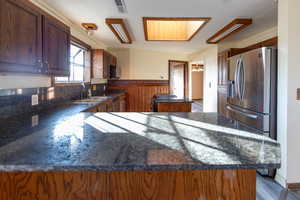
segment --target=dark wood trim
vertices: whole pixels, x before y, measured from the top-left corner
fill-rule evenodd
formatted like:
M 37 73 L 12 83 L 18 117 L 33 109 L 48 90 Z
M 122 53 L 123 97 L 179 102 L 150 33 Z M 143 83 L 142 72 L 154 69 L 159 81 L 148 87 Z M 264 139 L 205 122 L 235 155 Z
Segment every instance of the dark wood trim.
M 297 91 L 297 100 L 300 100 L 300 88 L 298 88 Z
M 173 41 L 182 42 L 191 41 L 205 26 L 212 18 L 210 17 L 143 17 L 143 21 L 145 40 L 148 41 L 161 41 L 159 42 L 166 41 L 166 42 Z M 148 35 L 148 30 L 147 21 L 150 20 L 155 21 L 153 20 L 160 21 L 204 21 L 204 22 L 195 32 L 191 37 L 186 40 L 149 40 Z
M 131 44 L 132 42 L 132 38 L 131 38 L 127 28 L 126 27 L 124 20 L 121 18 L 107 18 L 106 21 L 106 23 L 111 30 L 117 38 L 122 44 Z M 130 42 L 126 42 L 122 40 L 122 39 L 112 25 L 113 24 L 120 24 L 124 30 L 125 33 L 129 41 Z
M 180 63 L 184 64 L 184 95 L 186 99 L 189 95 L 189 62 L 185 61 L 171 60 L 169 60 L 168 72 L 168 76 L 170 92 L 171 92 L 171 87 L 170 82 L 171 84 L 170 77 L 170 71 L 171 63 L 173 62 Z
M 288 183 L 287 186 L 288 189 L 295 190 L 299 190 L 300 188 L 300 183 Z
M 244 29 L 252 24 L 252 19 L 243 19 L 239 18 L 234 20 L 224 27 L 219 31 L 208 39 L 207 42 L 209 44 L 216 44 L 223 40 L 224 40 L 229 37 L 235 34 L 243 29 Z M 228 30 L 238 24 L 242 24 L 242 26 L 237 29 L 236 29 L 228 34 L 224 36 L 218 40 L 214 42 L 212 41 L 216 38 Z
M 242 48 L 232 48 L 229 50 L 230 52 L 229 58 L 230 57 L 247 52 L 255 49 L 265 47 L 272 46 L 277 47 L 278 41 L 278 37 L 274 37 L 269 39 L 268 39 L 246 47 Z
M 148 84 L 155 85 L 169 85 L 169 81 L 167 80 L 109 80 L 108 83 L 108 85 L 125 85 L 138 84 L 147 85 L 145 84 L 150 85 Z
M 90 51 L 92 48 L 91 46 L 79 39 L 74 36 L 71 36 L 71 44 L 77 45 L 78 47 L 78 44 L 80 48 L 83 48 Z

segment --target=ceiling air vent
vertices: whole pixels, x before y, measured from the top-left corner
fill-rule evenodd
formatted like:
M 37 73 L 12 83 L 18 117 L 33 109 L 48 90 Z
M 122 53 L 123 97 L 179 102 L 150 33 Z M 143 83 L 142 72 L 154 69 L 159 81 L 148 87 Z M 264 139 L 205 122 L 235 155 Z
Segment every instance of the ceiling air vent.
M 124 13 L 126 13 L 126 11 L 127 13 L 125 4 L 124 0 L 115 0 L 115 2 L 119 11 L 119 12 Z

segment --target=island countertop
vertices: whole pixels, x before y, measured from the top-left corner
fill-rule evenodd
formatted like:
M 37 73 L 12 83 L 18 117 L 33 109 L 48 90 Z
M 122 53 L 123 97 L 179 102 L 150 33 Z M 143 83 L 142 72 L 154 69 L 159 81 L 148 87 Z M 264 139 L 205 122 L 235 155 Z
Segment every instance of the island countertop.
M 67 171 L 78 170 L 82 171 L 117 170 L 191 170 L 214 169 L 253 169 L 280 168 L 280 145 L 275 141 L 267 137 L 246 131 L 235 129 L 227 119 L 214 113 L 88 113 L 79 112 L 87 108 L 87 105 L 73 103 L 64 105 L 46 113 L 30 117 L 0 121 L 0 171 Z

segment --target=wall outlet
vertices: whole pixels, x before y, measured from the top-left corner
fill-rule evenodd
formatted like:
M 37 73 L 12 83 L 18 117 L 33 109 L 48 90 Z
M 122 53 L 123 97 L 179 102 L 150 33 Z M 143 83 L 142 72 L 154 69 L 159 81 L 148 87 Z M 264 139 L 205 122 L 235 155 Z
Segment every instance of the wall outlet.
M 39 122 L 39 116 L 38 115 L 34 115 L 33 117 L 32 115 L 32 127 L 38 126 Z
M 40 104 L 39 103 L 38 95 L 32 95 L 32 101 L 31 99 L 32 105 L 33 106 Z

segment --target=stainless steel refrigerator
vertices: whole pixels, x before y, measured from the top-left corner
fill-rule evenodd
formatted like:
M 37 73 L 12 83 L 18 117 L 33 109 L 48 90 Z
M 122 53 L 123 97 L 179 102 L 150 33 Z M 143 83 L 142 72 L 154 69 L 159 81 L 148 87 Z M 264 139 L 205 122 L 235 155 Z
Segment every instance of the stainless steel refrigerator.
M 277 50 L 272 47 L 264 47 L 257 49 L 230 58 L 229 76 L 230 84 L 228 93 L 228 103 L 226 107 L 230 118 L 238 121 L 250 127 L 258 130 L 262 133 L 276 140 L 276 120 L 277 116 L 276 114 L 277 100 Z

